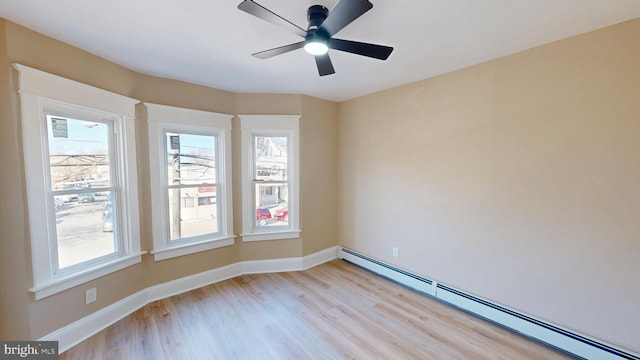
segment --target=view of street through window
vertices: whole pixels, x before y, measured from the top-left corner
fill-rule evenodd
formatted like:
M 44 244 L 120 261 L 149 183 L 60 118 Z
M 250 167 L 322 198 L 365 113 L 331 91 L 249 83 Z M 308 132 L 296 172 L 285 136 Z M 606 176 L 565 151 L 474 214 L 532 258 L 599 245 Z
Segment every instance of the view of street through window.
M 114 249 L 114 236 L 112 230 L 113 223 L 110 218 L 112 214 L 107 201 L 108 196 L 103 193 L 90 193 L 94 201 L 82 201 L 82 196 L 64 203 L 61 196 L 56 197 L 57 208 L 56 213 L 57 235 L 59 254 L 59 267 L 62 268 L 112 253 Z
M 113 171 L 110 161 L 110 137 L 112 132 L 111 123 L 99 123 L 51 115 L 47 115 L 50 177 L 53 202 L 55 209 L 55 219 L 58 266 L 61 269 L 117 252 L 117 234 L 114 230 L 113 192 L 111 175 Z

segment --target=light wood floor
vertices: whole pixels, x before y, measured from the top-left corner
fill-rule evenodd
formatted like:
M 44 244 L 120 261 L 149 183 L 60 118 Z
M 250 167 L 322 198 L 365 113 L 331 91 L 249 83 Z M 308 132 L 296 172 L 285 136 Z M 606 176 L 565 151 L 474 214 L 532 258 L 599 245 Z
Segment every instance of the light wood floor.
M 565 355 L 364 270 L 341 260 L 335 260 L 305 271 L 242 276 L 149 304 L 61 355 L 61 359 L 325 359 L 567 359 Z

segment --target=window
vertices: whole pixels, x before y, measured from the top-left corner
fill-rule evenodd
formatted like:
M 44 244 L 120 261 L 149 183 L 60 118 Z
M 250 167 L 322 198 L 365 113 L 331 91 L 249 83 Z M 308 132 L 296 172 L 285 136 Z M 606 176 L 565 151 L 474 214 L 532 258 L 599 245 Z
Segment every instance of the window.
M 31 240 L 33 275 L 33 287 L 29 290 L 34 292 L 37 300 L 139 262 L 141 257 L 139 231 L 134 123 L 135 105 L 138 101 L 23 66 L 14 64 L 20 75 L 19 86 L 21 101 L 23 142 Z
M 52 187 L 49 202 L 54 203 L 57 253 L 57 267 L 60 272 L 79 264 L 113 254 L 123 247 L 116 227 L 114 232 L 113 222 L 108 229 L 104 226 L 107 202 L 110 202 L 109 208 L 113 211 L 112 204 L 116 188 L 111 185 L 117 182 L 112 180 L 112 174 L 117 174 L 113 153 L 114 121 L 96 119 L 97 123 L 86 119 L 82 120 L 62 117 L 56 114 L 46 114 L 47 136 L 47 149 L 49 156 L 44 159 L 50 170 L 50 183 Z
M 152 253 L 156 261 L 234 244 L 232 232 L 232 203 L 230 143 L 231 115 L 220 114 L 154 104 L 146 104 L 148 111 L 149 136 L 152 202 L 153 232 L 153 249 Z
M 242 200 L 243 208 L 243 241 L 253 241 L 298 238 L 300 233 L 299 226 L 298 161 L 299 157 L 298 132 L 299 116 L 284 115 L 280 116 L 240 115 L 242 138 L 243 178 Z

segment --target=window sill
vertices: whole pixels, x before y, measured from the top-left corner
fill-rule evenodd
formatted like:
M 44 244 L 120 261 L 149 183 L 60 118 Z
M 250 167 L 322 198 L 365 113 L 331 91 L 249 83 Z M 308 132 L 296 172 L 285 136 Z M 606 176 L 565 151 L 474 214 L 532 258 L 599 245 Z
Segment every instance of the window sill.
M 229 237 L 218 238 L 214 240 L 208 240 L 196 243 L 189 243 L 169 246 L 151 251 L 154 257 L 154 261 L 159 261 L 176 257 L 186 255 L 222 247 L 234 245 L 235 240 L 235 236 L 227 236 Z
M 289 239 L 296 239 L 300 237 L 301 230 L 288 230 L 286 231 L 265 232 L 255 233 L 241 234 L 242 238 L 243 238 L 243 242 L 262 241 L 274 240 Z
M 138 253 L 119 258 L 107 263 L 102 264 L 78 273 L 62 278 L 28 289 L 28 291 L 34 293 L 36 301 L 90 281 L 117 271 L 141 262 L 141 256 L 148 252 L 144 251 Z

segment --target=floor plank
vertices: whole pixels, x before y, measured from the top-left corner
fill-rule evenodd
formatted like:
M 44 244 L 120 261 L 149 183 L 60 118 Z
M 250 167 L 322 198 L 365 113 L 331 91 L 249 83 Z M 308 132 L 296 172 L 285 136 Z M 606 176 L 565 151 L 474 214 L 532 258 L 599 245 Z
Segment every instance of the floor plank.
M 402 286 L 341 260 L 335 260 L 305 271 L 241 276 L 149 304 L 62 354 L 61 359 L 344 359 L 569 359 L 566 355 Z

